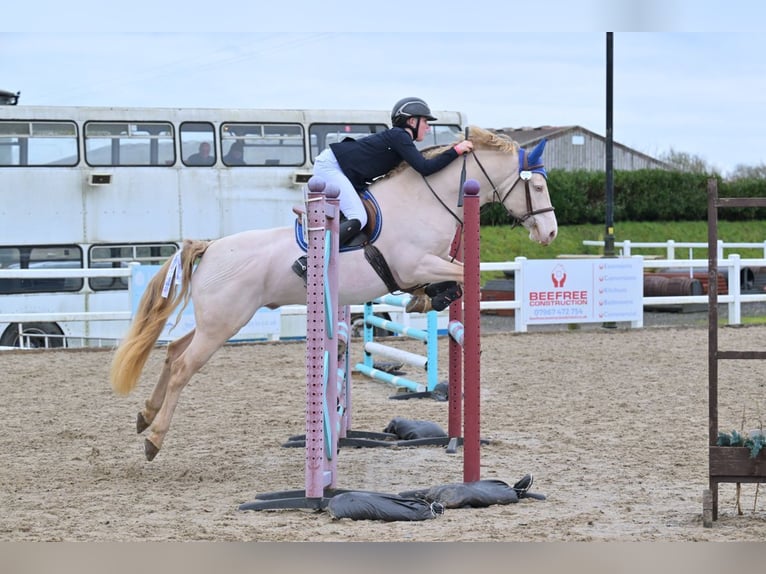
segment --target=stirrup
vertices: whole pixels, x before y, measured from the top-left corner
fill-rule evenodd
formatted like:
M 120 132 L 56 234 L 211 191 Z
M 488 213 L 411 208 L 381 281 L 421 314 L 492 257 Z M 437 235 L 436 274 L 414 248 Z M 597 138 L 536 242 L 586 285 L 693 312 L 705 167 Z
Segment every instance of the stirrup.
M 292 269 L 303 281 L 305 286 L 307 279 L 307 256 L 300 256 L 292 265 Z

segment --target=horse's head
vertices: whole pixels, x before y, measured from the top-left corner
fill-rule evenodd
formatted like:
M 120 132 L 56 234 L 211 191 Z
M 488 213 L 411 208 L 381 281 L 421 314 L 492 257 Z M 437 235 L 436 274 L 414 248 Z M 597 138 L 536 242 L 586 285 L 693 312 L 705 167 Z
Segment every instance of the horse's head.
M 475 146 L 473 156 L 482 174 L 478 179 L 484 187 L 483 179 L 489 184 L 491 195 L 488 200 L 502 203 L 515 225 L 523 225 L 530 233 L 530 239 L 544 245 L 551 243 L 557 234 L 557 222 L 547 186 L 547 174 L 544 168 L 542 156 L 546 142 L 545 138 L 529 153 L 509 139 L 480 128 L 470 128 L 469 135 Z

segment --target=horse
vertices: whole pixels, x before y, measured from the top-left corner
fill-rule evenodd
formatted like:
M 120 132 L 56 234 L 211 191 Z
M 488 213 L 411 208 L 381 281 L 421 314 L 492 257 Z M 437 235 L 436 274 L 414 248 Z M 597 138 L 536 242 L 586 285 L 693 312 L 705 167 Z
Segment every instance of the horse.
M 126 334 L 115 351 L 109 373 L 114 393 L 127 396 L 137 384 L 150 353 L 170 316 L 179 305 L 193 301 L 195 328 L 169 344 L 159 380 L 137 416 L 136 429 L 139 434 L 150 428 L 144 442 L 146 460 L 153 460 L 161 448 L 183 388 L 221 346 L 237 333 L 261 307 L 275 308 L 289 304 L 306 304 L 306 285 L 291 269 L 291 263 L 303 254 L 290 227 L 244 231 L 209 241 L 185 239 L 179 255 L 168 260 L 148 284 Z M 371 184 L 369 189 L 377 201 L 384 224 L 374 244 L 385 258 L 392 276 L 401 290 L 441 282 L 463 282 L 463 265 L 449 254 L 453 239 L 462 224 L 462 208 L 459 204 L 460 180 L 475 179 L 480 185 L 480 205 L 500 201 L 514 221 L 528 230 L 530 239 L 546 246 L 556 238 L 557 226 L 541 158 L 545 140 L 529 154 L 510 138 L 472 126 L 466 136 L 474 142 L 474 150 L 426 179 L 405 163 Z M 361 249 L 340 253 L 340 305 L 361 304 L 390 292 L 389 286 L 365 260 Z M 170 279 L 175 268 L 181 277 L 180 286 Z M 443 146 L 425 150 L 425 154 L 443 151 Z

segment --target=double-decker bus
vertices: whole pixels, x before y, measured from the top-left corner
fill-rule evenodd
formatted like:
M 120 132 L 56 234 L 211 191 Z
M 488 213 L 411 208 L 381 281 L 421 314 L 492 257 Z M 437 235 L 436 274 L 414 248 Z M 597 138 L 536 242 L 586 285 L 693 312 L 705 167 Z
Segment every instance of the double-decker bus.
M 314 158 L 328 145 L 346 137 L 359 137 L 391 127 L 388 111 L 334 110 L 205 109 L 28 106 L 19 104 L 0 107 L 0 346 L 84 346 L 113 344 L 126 332 L 131 304 L 128 274 L 106 274 L 110 271 L 128 268 L 129 264 L 159 265 L 175 253 L 184 238 L 213 239 L 248 229 L 292 225 L 292 206 L 303 201 L 304 187 L 311 175 Z M 467 120 L 460 112 L 439 111 L 428 140 L 418 144 L 422 147 L 452 142 Z M 305 335 L 305 322 L 281 319 L 281 338 Z M 81 319 L 85 315 L 102 316 L 97 320 Z M 54 269 L 58 276 L 42 275 Z M 232 148 L 241 152 L 235 159 Z

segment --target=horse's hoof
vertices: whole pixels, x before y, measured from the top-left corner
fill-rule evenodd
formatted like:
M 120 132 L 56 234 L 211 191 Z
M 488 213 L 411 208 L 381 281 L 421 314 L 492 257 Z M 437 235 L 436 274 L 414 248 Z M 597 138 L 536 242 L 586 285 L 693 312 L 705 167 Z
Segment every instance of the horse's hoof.
M 159 451 L 159 449 L 148 439 L 146 439 L 144 444 L 145 446 L 145 454 L 147 461 L 151 461 L 155 458 Z
M 431 300 L 429 297 L 419 294 L 415 294 L 417 295 L 413 295 L 407 304 L 405 310 L 408 313 L 425 313 L 431 310 Z
M 136 425 L 137 433 L 140 434 L 150 426 L 146 421 L 142 413 L 139 411 L 136 421 Z

